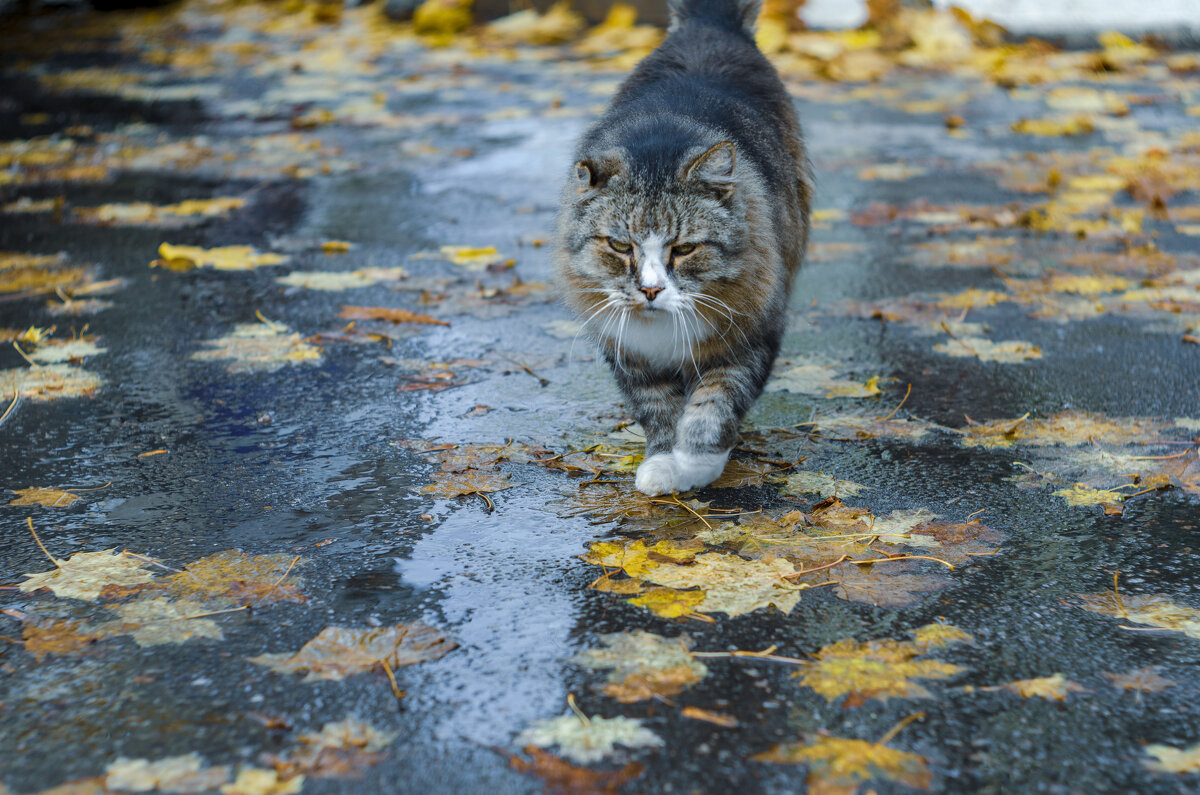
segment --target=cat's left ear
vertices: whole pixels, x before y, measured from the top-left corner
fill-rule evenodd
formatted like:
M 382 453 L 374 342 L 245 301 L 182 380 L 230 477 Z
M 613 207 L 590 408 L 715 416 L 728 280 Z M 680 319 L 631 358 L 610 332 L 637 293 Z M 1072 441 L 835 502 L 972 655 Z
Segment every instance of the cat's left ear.
M 733 195 L 735 185 L 734 174 L 736 163 L 736 150 L 733 142 L 723 141 L 713 146 L 695 158 L 685 169 L 685 179 L 699 181 L 712 186 L 723 201 Z

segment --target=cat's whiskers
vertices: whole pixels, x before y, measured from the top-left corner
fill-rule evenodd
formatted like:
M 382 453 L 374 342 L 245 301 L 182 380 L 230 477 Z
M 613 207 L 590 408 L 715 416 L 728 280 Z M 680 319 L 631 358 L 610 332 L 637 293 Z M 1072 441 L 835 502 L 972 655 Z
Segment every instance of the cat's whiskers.
M 740 336 L 743 344 L 749 345 L 749 341 L 741 327 L 736 322 L 733 315 L 748 316 L 744 313 L 735 311 L 725 302 L 719 298 L 701 293 L 687 293 L 688 298 L 700 307 L 715 310 L 725 316 L 728 320 L 727 329 L 736 330 Z M 722 338 L 725 341 L 725 335 L 721 334 Z
M 591 312 L 585 320 L 581 323 L 579 328 L 573 337 L 568 357 L 568 361 L 573 361 L 573 355 L 574 349 L 579 337 L 590 323 L 594 320 L 601 314 L 615 307 L 617 301 L 617 297 L 609 295 L 605 300 L 594 306 Z
M 623 307 L 620 312 L 621 316 L 621 321 L 617 331 L 615 347 L 615 357 L 619 367 L 624 372 L 628 373 L 625 364 L 621 349 L 622 341 L 628 322 L 630 313 L 628 307 Z

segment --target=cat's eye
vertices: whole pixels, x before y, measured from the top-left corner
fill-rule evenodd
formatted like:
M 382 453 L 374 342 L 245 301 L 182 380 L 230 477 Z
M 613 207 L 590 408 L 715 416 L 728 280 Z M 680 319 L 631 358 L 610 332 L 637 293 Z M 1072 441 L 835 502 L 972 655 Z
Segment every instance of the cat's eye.
M 610 247 L 615 251 L 622 254 L 629 254 L 632 252 L 633 248 L 630 243 L 612 238 L 608 238 L 607 241 Z
M 698 245 L 691 243 L 681 243 L 679 244 L 675 244 L 672 248 L 672 253 L 677 256 L 685 256 L 695 251 Z

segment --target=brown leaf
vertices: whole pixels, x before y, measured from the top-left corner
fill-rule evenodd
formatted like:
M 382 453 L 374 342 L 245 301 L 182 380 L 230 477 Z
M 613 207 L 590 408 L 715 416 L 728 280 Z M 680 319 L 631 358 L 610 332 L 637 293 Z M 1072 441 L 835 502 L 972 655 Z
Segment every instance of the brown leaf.
M 1103 676 L 1110 680 L 1113 686 L 1125 690 L 1134 690 L 1144 692 L 1161 692 L 1178 684 L 1174 681 L 1163 677 L 1158 674 L 1154 666 L 1148 666 L 1123 673 L 1104 673 Z
M 464 472 L 448 472 L 440 471 L 430 474 L 435 482 L 419 489 L 424 493 L 443 498 L 455 498 L 473 495 L 481 496 L 491 509 L 492 505 L 491 500 L 485 495 L 510 488 L 517 484 L 509 483 L 510 475 L 497 471 L 472 469 Z
M 733 728 L 739 725 L 738 719 L 734 716 L 723 713 L 716 712 L 692 706 L 682 708 L 681 713 L 683 717 L 708 722 L 726 728 Z
M 597 771 L 575 766 L 533 745 L 528 745 L 522 750 L 532 761 L 527 761 L 516 755 L 510 757 L 510 766 L 519 772 L 535 776 L 544 780 L 545 792 L 555 795 L 616 795 L 623 785 L 639 777 L 644 769 L 640 763 L 630 762 L 619 770 Z
M 721 476 L 709 486 L 713 488 L 732 488 L 763 485 L 768 475 L 778 471 L 778 467 L 767 463 L 755 461 L 733 460 L 728 462 Z
M 278 673 L 306 673 L 305 682 L 326 679 L 340 680 L 352 675 L 369 671 L 385 663 L 392 668 L 438 659 L 456 648 L 458 644 L 437 629 L 418 621 L 406 624 L 401 623 L 391 627 L 361 629 L 331 626 L 327 627 L 295 653 L 264 654 L 249 659 Z
M 259 607 L 285 601 L 303 602 L 307 599 L 289 574 L 302 561 L 295 556 L 282 554 L 245 555 L 239 550 L 230 550 L 210 555 L 188 564 L 182 572 L 157 579 L 151 589 L 167 591 L 173 596 L 192 600 L 207 599 L 228 599 L 236 603 Z
M 395 308 L 352 306 L 344 305 L 339 315 L 342 319 L 361 320 L 384 320 L 395 324 L 404 323 L 412 323 L 449 326 L 450 323 L 430 316 L 411 312 L 403 309 Z
M 39 663 L 49 655 L 73 655 L 87 652 L 93 644 L 102 639 L 104 634 L 89 632 L 83 623 L 75 620 L 53 620 L 43 624 L 26 623 L 23 628 L 23 636 L 26 651 L 33 655 Z
M 780 744 L 751 757 L 755 761 L 788 764 L 805 764 L 808 768 L 807 783 L 810 795 L 852 795 L 859 790 L 861 784 L 872 779 L 881 779 L 899 782 L 918 789 L 929 790 L 931 776 L 923 757 L 896 750 L 880 743 L 817 734 L 806 741 Z

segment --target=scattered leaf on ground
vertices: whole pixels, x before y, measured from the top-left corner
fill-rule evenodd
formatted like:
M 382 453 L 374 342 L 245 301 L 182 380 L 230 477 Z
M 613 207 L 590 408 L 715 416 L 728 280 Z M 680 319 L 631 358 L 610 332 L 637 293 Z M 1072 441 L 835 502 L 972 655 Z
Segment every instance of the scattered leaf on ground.
M 449 322 L 437 319 L 430 316 L 411 312 L 403 309 L 379 307 L 343 306 L 339 316 L 344 319 L 359 320 L 384 320 L 395 324 L 404 323 L 410 323 L 449 326 Z
M 229 335 L 201 343 L 209 349 L 193 353 L 191 358 L 200 361 L 230 361 L 226 369 L 232 373 L 243 373 L 257 371 L 273 371 L 285 366 L 321 360 L 322 349 L 312 345 L 280 323 L 260 323 L 238 324 Z
M 963 672 L 965 668 L 935 659 L 916 659 L 931 649 L 928 637 L 922 642 L 887 640 L 860 642 L 847 639 L 822 648 L 795 675 L 804 684 L 831 701 L 843 695 L 848 696 L 847 705 L 858 705 L 869 699 L 908 698 L 929 698 L 933 695 L 913 679 L 945 679 Z M 956 636 L 943 625 L 937 625 L 943 645 L 968 639 Z
M 296 271 L 276 279 L 278 283 L 287 286 L 323 291 L 341 291 L 350 289 L 367 287 L 387 282 L 397 282 L 407 278 L 407 271 L 401 267 L 391 268 L 370 268 L 347 272 Z
M 1125 690 L 1133 690 L 1141 692 L 1162 692 L 1177 685 L 1176 681 L 1160 676 L 1154 666 L 1148 666 L 1123 673 L 1106 673 L 1102 674 L 1116 687 Z
M 119 758 L 107 766 L 104 783 L 108 789 L 120 792 L 138 792 L 157 791 L 171 793 L 202 793 L 214 791 L 229 780 L 231 773 L 229 766 L 204 767 L 203 759 L 193 751 L 189 754 L 156 760 Z
M 1160 772 L 1181 774 L 1200 772 L 1200 744 L 1183 749 L 1161 744 L 1150 744 L 1143 749 L 1155 759 L 1146 760 L 1145 764 L 1148 768 Z
M 861 784 L 872 779 L 892 781 L 922 790 L 929 789 L 932 778 L 923 757 L 893 749 L 881 743 L 818 735 L 802 742 L 780 744 L 751 757 L 755 761 L 785 764 L 801 764 L 809 766 L 806 781 L 810 793 L 817 795 L 851 795 L 859 790 Z
M 1200 640 L 1200 610 L 1176 603 L 1167 595 L 1126 595 L 1111 591 L 1095 594 L 1078 595 L 1080 606 L 1090 611 L 1131 622 L 1183 633 L 1189 637 Z
M 617 795 L 624 785 L 640 776 L 644 768 L 640 763 L 632 762 L 617 770 L 599 771 L 577 767 L 531 744 L 522 749 L 529 762 L 516 755 L 510 757 L 510 766 L 519 772 L 533 775 L 543 780 L 546 792 L 552 795 Z
M 836 497 L 851 497 L 871 488 L 848 480 L 841 480 L 820 471 L 801 470 L 787 476 L 785 485 L 781 489 L 781 494 L 800 495 L 814 493 L 818 494 L 823 498 Z
M 223 634 L 215 621 L 204 616 L 210 612 L 203 603 L 184 600 L 173 601 L 165 598 L 143 598 L 109 608 L 120 616 L 117 620 L 98 625 L 94 629 L 107 635 L 130 634 L 138 645 L 144 647 L 168 644 L 180 644 L 194 638 L 222 640 Z
M 421 662 L 438 659 L 456 648 L 457 644 L 437 629 L 418 621 L 389 627 L 359 629 L 333 626 L 327 627 L 295 653 L 264 654 L 249 659 L 278 673 L 306 673 L 305 682 L 324 679 L 340 680 L 352 675 L 375 669 L 385 663 L 393 669 Z
M 540 720 L 517 736 L 515 742 L 522 746 L 532 745 L 542 748 L 557 746 L 563 756 L 579 764 L 591 764 L 599 761 L 615 751 L 616 744 L 632 749 L 661 746 L 664 742 L 658 735 L 643 726 L 640 720 L 623 717 L 605 718 L 597 715 L 586 718 L 572 713 L 558 717 Z
M 67 507 L 79 500 L 79 496 L 70 491 L 51 487 L 32 487 L 24 489 L 13 490 L 18 496 L 7 504 L 15 506 L 28 506 L 37 505 L 56 508 Z
M 288 257 L 272 253 L 260 253 L 250 246 L 227 246 L 208 249 L 196 246 L 162 243 L 158 250 L 159 259 L 151 263 L 152 267 L 161 267 L 173 270 L 187 270 L 200 267 L 210 267 L 217 270 L 233 271 L 240 270 L 250 270 L 260 266 L 284 264 Z
M 1089 691 L 1077 683 L 1067 679 L 1063 673 L 1057 673 L 1051 676 L 1024 680 L 1019 680 L 993 687 L 980 688 L 986 690 L 1005 690 L 1025 698 L 1037 697 L 1047 700 L 1064 701 L 1070 693 L 1083 693 Z
M 144 569 L 148 564 L 146 560 L 118 553 L 113 549 L 96 552 L 79 552 L 66 559 L 55 559 L 58 568 L 47 572 L 25 575 L 28 579 L 18 585 L 19 590 L 27 593 L 48 587 L 58 597 L 95 601 L 106 587 L 111 585 L 122 586 L 140 585 L 151 582 L 154 577 Z
M 707 676 L 707 666 L 694 659 L 690 652 L 691 640 L 685 636 L 669 638 L 640 630 L 629 632 L 615 633 L 598 636 L 606 648 L 585 650 L 570 660 L 582 666 L 597 669 L 611 668 L 607 684 L 601 690 L 624 704 L 657 697 L 670 698 Z

